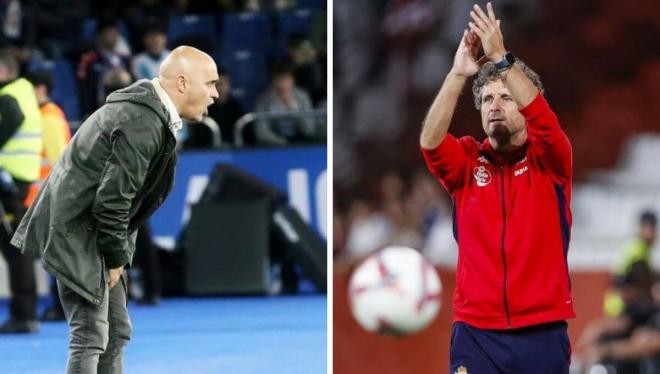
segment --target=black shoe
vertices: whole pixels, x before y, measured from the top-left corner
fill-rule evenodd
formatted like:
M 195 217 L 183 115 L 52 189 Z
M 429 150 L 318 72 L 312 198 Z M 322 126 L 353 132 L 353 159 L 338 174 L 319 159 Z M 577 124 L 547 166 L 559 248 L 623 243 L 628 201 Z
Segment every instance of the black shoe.
M 66 321 L 66 318 L 63 311 L 61 307 L 53 306 L 44 311 L 44 313 L 39 317 L 40 321 L 45 322 Z
M 10 334 L 33 333 L 37 333 L 39 330 L 39 322 L 36 320 L 20 320 L 11 318 L 0 326 L 0 334 Z

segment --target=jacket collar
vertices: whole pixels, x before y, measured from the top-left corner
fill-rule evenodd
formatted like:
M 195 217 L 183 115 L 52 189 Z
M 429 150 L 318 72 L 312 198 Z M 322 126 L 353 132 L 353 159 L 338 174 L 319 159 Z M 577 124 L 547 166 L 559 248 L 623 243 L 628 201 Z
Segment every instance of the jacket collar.
M 173 133 L 177 133 L 175 132 L 182 128 L 182 120 L 176 109 L 173 102 L 165 90 L 164 90 L 159 81 L 158 78 L 153 78 L 151 81 L 158 96 L 161 101 L 165 106 L 168 112 L 170 117 L 170 121 L 169 126 Z
M 485 156 L 489 160 L 494 163 L 498 165 L 510 164 L 514 164 L 521 161 L 525 158 L 528 144 L 530 138 L 528 138 L 523 145 L 510 152 L 506 154 L 502 154 L 495 152 L 489 138 L 487 138 L 479 144 L 478 148 L 480 154 Z

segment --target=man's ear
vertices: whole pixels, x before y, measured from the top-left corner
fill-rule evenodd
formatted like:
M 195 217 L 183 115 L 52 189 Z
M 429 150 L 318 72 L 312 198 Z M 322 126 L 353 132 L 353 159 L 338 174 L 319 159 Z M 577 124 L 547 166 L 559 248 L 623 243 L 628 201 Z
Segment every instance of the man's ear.
M 187 88 L 187 82 L 188 84 L 186 77 L 183 75 L 178 75 L 176 81 L 177 89 L 178 89 L 180 93 L 184 93 L 186 88 Z

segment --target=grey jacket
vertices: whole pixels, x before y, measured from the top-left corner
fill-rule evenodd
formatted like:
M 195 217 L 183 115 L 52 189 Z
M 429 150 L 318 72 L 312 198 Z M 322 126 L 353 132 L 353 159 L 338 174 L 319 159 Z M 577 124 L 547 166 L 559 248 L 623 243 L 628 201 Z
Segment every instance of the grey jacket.
M 106 270 L 132 263 L 137 230 L 162 203 L 173 185 L 176 156 L 175 151 L 176 141 L 168 125 L 170 121 L 168 113 L 149 80 L 141 80 L 124 89 L 116 91 L 108 97 L 106 103 L 83 123 L 52 170 L 37 197 L 18 226 L 11 243 L 26 254 L 41 258 L 46 269 L 64 284 L 97 305 L 101 303 L 106 285 Z

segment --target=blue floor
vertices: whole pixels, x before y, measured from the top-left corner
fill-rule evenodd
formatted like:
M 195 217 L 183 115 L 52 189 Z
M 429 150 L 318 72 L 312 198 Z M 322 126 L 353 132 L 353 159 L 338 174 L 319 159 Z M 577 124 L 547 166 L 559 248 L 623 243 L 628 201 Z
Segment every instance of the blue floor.
M 192 374 L 219 373 L 242 374 L 261 373 L 276 374 L 313 374 L 326 372 L 326 295 L 306 295 L 287 297 L 184 298 L 180 299 L 166 299 L 157 307 L 140 306 L 130 303 L 129 310 L 133 326 L 133 337 L 125 351 L 125 374 Z M 0 374 L 38 374 L 63 373 L 66 361 L 68 326 L 64 322 L 41 324 L 41 333 L 24 336 L 0 336 Z M 0 318 L 3 322 L 7 317 L 7 301 L 3 299 L 0 303 Z

